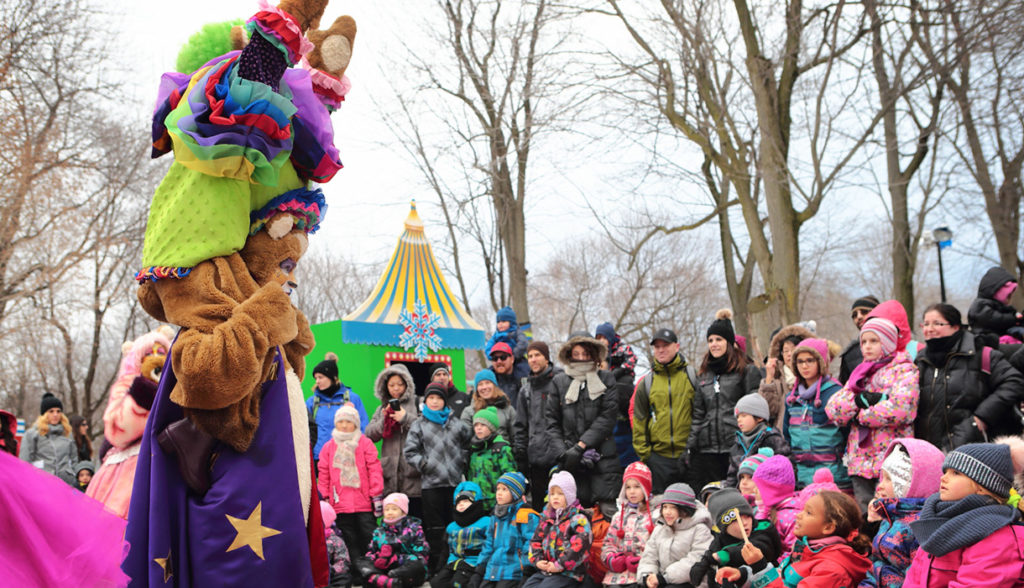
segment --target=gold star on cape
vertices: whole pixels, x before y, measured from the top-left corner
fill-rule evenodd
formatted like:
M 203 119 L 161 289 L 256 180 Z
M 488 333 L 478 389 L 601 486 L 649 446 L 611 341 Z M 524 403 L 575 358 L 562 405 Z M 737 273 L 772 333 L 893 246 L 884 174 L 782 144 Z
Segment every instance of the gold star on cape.
M 163 579 L 164 583 L 168 582 L 172 575 L 173 566 L 171 556 L 171 551 L 169 548 L 166 558 L 154 558 L 154 562 L 162 568 L 164 573 Z
M 244 519 L 237 518 L 230 515 L 225 515 L 230 523 L 236 530 L 237 535 L 226 551 L 229 552 L 247 545 L 261 559 L 265 559 L 263 553 L 263 539 L 272 536 L 280 534 L 280 531 L 267 527 L 262 526 L 261 520 L 262 502 L 259 502 L 248 518 Z

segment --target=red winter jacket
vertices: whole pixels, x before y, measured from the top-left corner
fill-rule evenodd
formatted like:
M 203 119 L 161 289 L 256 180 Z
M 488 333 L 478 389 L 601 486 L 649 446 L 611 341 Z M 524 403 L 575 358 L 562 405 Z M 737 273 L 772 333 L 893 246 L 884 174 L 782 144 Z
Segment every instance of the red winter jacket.
M 844 542 L 838 542 L 816 549 L 810 547 L 802 540 L 797 542 L 793 552 L 781 565 L 781 569 L 777 570 L 770 567 L 756 583 L 759 587 L 770 588 L 787 588 L 799 586 L 799 588 L 855 588 L 865 577 L 871 565 L 869 560 Z M 761 583 L 772 575 L 776 576 L 768 583 Z

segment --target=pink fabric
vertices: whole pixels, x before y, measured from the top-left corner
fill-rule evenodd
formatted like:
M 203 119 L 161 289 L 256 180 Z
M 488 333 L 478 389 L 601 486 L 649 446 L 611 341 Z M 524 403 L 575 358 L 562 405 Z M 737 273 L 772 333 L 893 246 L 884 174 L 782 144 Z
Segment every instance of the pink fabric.
M 318 460 L 318 472 L 317 487 L 322 497 L 330 503 L 337 513 L 373 512 L 372 497 L 382 495 L 384 486 L 382 468 L 375 445 L 365 435 L 361 435 L 356 451 L 356 459 L 361 484 L 359 488 L 342 486 L 340 482 L 340 471 L 332 466 L 337 445 L 333 438 L 326 442 L 322 448 Z
M 1024 527 L 1011 525 L 1000 529 L 974 545 L 954 551 L 941 557 L 934 557 L 923 549 L 918 549 L 907 572 L 903 588 L 963 588 L 985 586 L 1005 588 L 1023 588 L 1022 571 L 1024 564 Z
M 942 474 L 942 465 L 945 457 L 941 450 L 925 440 L 910 438 L 901 438 L 893 441 L 883 457 L 883 461 L 893 450 L 896 445 L 901 445 L 906 449 L 911 461 L 911 480 L 905 498 L 926 498 L 938 491 Z
M 606 586 L 628 584 L 635 584 L 638 580 L 635 566 L 631 571 L 627 567 L 619 572 L 611 571 L 611 558 L 621 555 L 625 560 L 630 556 L 641 557 L 652 530 L 648 525 L 650 513 L 647 503 L 638 508 L 629 507 L 621 500 L 619 506 L 621 516 L 614 517 L 602 544 L 601 557 L 609 567 L 602 582 Z
M 902 304 L 896 300 L 887 300 L 875 307 L 868 315 L 868 319 L 875 317 L 885 318 L 893 322 L 899 331 L 899 337 L 897 341 L 897 348 L 904 351 L 911 340 L 912 335 L 907 316 L 906 311 Z
M 1018 286 L 1017 282 L 1010 281 L 1005 284 L 994 294 L 993 299 L 1006 305 Z
M 126 521 L 104 510 L 103 506 L 54 476 L 44 472 L 4 452 L 0 452 L 0 526 L 3 530 L 3 547 L 0 551 L 0 567 L 4 586 L 69 586 L 98 587 L 127 586 L 129 580 L 120 567 L 129 547 L 123 540 Z
M 166 355 L 172 343 L 162 332 L 154 331 L 141 336 L 132 343 L 131 347 L 122 359 L 117 377 L 110 389 L 108 403 L 103 416 L 105 437 L 115 448 L 124 449 L 137 442 L 141 438 L 149 411 L 140 407 L 127 393 L 135 377 L 141 374 L 141 363 L 145 357 L 154 353 L 154 346 L 162 348 L 161 352 Z
M 102 503 L 111 512 L 125 519 L 127 518 L 138 457 L 140 441 L 125 450 L 111 449 L 105 457 L 103 465 L 96 471 L 86 491 L 86 495 Z
M 862 334 L 866 332 L 873 332 L 879 337 L 881 344 L 882 356 L 887 357 L 896 351 L 900 331 L 893 322 L 887 319 L 876 317 L 867 320 L 863 325 L 860 332 Z
M 802 510 L 802 504 L 797 496 L 791 495 L 776 506 L 775 519 L 774 525 L 782 540 L 784 549 L 777 562 L 781 562 L 790 554 L 797 539 L 794 533 L 797 514 Z M 766 508 L 758 511 L 756 519 L 771 520 L 771 511 Z
M 846 457 L 849 474 L 872 479 L 878 478 L 880 467 L 889 446 L 895 439 L 913 437 L 913 422 L 916 416 L 919 394 L 919 371 L 905 351 L 898 351 L 890 364 L 877 371 L 865 387 L 866 392 L 881 393 L 886 395 L 885 399 L 866 409 L 861 409 L 856 405 L 853 392 L 849 388 L 849 384 L 831 397 L 825 409 L 831 421 L 841 426 L 849 425 L 851 430 L 847 442 Z M 870 434 L 870 442 L 860 444 L 861 429 L 867 429 Z
M 798 493 L 797 507 L 801 510 L 808 500 L 819 492 L 827 490 L 841 492 L 840 488 L 834 483 L 834 477 L 831 471 L 826 467 L 821 467 L 814 472 L 813 481 Z
M 757 468 L 752 477 L 759 491 L 762 503 L 766 510 L 776 506 L 794 495 L 796 482 L 792 464 L 787 456 L 777 455 L 767 459 Z

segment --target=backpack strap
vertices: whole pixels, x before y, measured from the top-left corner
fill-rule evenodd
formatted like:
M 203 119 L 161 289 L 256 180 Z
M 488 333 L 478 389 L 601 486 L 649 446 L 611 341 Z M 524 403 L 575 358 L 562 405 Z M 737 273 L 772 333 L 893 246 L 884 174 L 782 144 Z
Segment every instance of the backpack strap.
M 313 401 L 312 405 L 310 409 L 310 420 L 315 421 L 320 402 L 320 398 L 318 394 L 314 393 L 313 397 Z

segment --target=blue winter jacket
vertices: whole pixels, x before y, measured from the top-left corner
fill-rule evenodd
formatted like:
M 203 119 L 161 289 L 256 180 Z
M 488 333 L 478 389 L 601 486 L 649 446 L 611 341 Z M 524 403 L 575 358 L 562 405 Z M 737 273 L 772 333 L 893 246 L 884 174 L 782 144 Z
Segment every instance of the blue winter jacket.
M 318 456 L 322 447 L 331 437 L 331 432 L 334 428 L 334 416 L 338 409 L 347 402 L 352 402 L 360 416 L 360 430 L 364 432 L 369 420 L 362 401 L 360 397 L 344 384 L 340 384 L 337 390 L 331 393 L 317 389 L 314 395 L 306 400 L 306 405 L 310 421 L 316 423 L 316 438 L 313 450 L 314 457 Z
M 524 569 L 532 565 L 528 557 L 531 539 L 540 522 L 540 516 L 521 501 L 502 517 L 491 515 L 485 545 L 479 557 L 479 565 L 486 565 L 483 580 L 494 582 L 505 580 L 521 580 L 524 576 Z
M 447 564 L 451 565 L 459 560 L 464 560 L 466 564 L 473 567 L 477 566 L 487 538 L 487 533 L 491 520 L 491 516 L 483 516 L 471 524 L 464 527 L 453 521 L 446 528 L 449 553 Z M 459 484 L 456 488 L 453 496 L 453 500 L 466 490 L 473 491 L 477 502 L 483 498 L 481 489 L 477 483 L 467 481 Z

